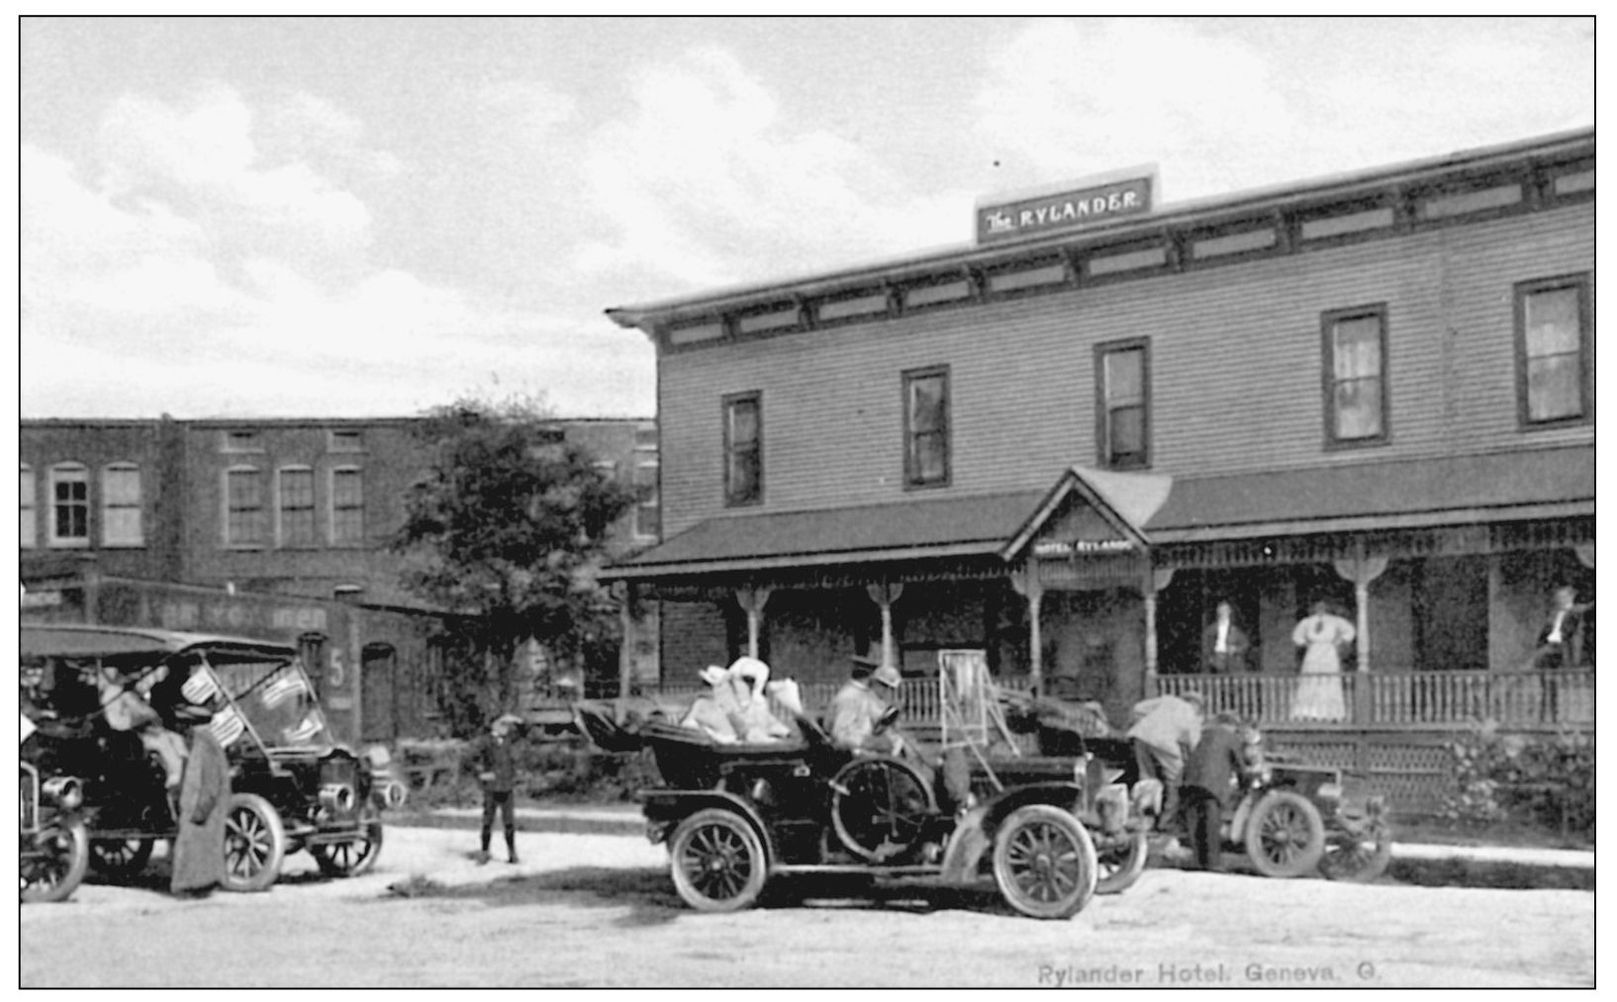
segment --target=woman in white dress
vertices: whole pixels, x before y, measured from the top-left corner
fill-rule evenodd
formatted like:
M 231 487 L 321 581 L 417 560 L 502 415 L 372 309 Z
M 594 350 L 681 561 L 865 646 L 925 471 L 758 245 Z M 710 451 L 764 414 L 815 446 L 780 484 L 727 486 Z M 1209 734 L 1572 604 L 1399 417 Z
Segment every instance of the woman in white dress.
M 1312 608 L 1312 614 L 1299 622 L 1293 631 L 1293 643 L 1306 649 L 1300 669 L 1302 676 L 1293 699 L 1291 716 L 1295 719 L 1340 720 L 1347 716 L 1341 677 L 1340 648 L 1354 641 L 1356 633 L 1352 624 L 1345 619 L 1330 613 L 1326 603 L 1317 601 Z

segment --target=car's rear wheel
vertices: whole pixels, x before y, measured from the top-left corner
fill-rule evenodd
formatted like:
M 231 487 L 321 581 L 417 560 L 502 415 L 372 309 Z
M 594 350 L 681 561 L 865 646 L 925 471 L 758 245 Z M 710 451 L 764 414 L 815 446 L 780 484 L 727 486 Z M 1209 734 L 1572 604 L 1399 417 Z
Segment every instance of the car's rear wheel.
M 680 823 L 670 843 L 672 877 L 680 897 L 692 908 L 706 912 L 725 912 L 743 909 L 754 903 L 763 889 L 767 875 L 767 863 L 760 839 L 746 819 L 731 811 L 715 808 L 700 811 Z
M 328 876 L 339 877 L 357 876 L 368 871 L 374 866 L 383 844 L 383 826 L 380 818 L 372 816 L 363 820 L 359 834 L 349 841 L 319 844 L 310 846 L 310 851 L 322 873 Z
M 115 879 L 124 879 L 138 874 L 144 870 L 154 851 L 155 840 L 135 838 L 119 839 L 97 839 L 90 839 L 89 852 L 89 864 L 96 872 Z
M 266 890 L 277 879 L 286 850 L 287 840 L 282 822 L 276 809 L 262 797 L 254 794 L 237 793 L 230 796 L 226 809 L 224 840 L 224 888 L 231 891 L 248 892 Z
M 1329 880 L 1367 883 L 1373 881 L 1382 875 L 1390 864 L 1393 851 L 1393 838 L 1391 828 L 1382 818 L 1374 818 L 1355 831 L 1341 830 L 1331 832 L 1327 837 L 1324 853 L 1319 863 L 1319 871 Z
M 1263 876 L 1282 878 L 1298 877 L 1315 870 L 1326 848 L 1323 821 L 1317 808 L 1307 798 L 1291 790 L 1271 790 L 1257 802 L 1246 825 L 1245 848 L 1254 868 Z
M 1135 883 L 1145 868 L 1149 852 L 1148 833 L 1143 830 L 1130 835 L 1126 842 L 1120 842 L 1103 850 L 1097 849 L 1098 875 L 1096 893 L 1105 895 L 1119 893 Z
M 32 852 L 24 852 L 20 868 L 20 897 L 23 902 L 55 902 L 67 899 L 85 878 L 89 862 L 89 839 L 83 823 L 49 826 L 32 836 Z
M 1040 919 L 1066 919 L 1080 911 L 1095 893 L 1098 876 L 1096 851 L 1088 833 L 1072 814 L 1050 805 L 1034 804 L 1015 809 L 1001 826 L 994 840 L 993 869 L 997 886 L 1007 903 L 1019 912 Z

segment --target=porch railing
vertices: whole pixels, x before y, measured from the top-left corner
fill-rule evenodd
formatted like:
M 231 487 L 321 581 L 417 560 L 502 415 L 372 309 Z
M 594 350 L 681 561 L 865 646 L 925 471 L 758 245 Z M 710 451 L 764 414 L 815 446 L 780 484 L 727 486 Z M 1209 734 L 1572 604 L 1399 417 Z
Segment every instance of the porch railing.
M 1460 724 L 1488 718 L 1507 725 L 1592 727 L 1594 720 L 1594 673 L 1593 669 L 1517 672 L 1465 671 L 1380 671 L 1324 676 L 1252 674 L 1232 675 L 1162 675 L 1154 677 L 1155 692 L 1177 694 L 1195 690 L 1205 696 L 1209 712 L 1228 712 L 1264 723 L 1292 726 L 1413 727 Z M 1331 686 L 1340 686 L 1340 702 L 1331 693 Z

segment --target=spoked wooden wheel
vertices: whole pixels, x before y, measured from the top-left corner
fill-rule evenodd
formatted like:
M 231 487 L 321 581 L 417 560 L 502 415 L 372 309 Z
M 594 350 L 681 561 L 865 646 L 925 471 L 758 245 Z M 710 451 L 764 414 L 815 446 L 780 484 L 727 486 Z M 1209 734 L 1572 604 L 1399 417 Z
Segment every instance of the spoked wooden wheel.
M 1044 919 L 1065 919 L 1082 910 L 1096 891 L 1098 872 L 1096 852 L 1088 832 L 1070 813 L 1049 805 L 1035 804 L 1016 809 L 1005 821 L 994 839 L 993 866 L 996 883 L 1007 904 L 1027 916 Z
M 842 769 L 831 783 L 833 794 L 831 808 L 833 827 L 842 845 L 855 855 L 867 861 L 881 863 L 897 861 L 919 846 L 928 820 L 938 814 L 933 797 L 923 777 L 910 765 L 897 759 L 868 758 L 856 760 Z
M 322 873 L 328 876 L 343 877 L 357 876 L 370 870 L 375 864 L 383 845 L 383 826 L 380 818 L 370 817 L 365 820 L 359 833 L 350 841 L 318 844 L 309 847 Z
M 1390 825 L 1378 818 L 1368 822 L 1358 831 L 1336 830 L 1327 836 L 1324 854 L 1319 863 L 1319 870 L 1327 879 L 1362 883 L 1374 881 L 1385 872 L 1391 861 L 1393 849 L 1393 838 Z
M 1263 876 L 1285 878 L 1296 877 L 1314 871 L 1326 849 L 1323 821 L 1318 810 L 1306 797 L 1289 790 L 1275 790 L 1264 795 L 1255 806 L 1246 826 L 1245 847 L 1254 868 Z
M 82 822 L 48 827 L 31 836 L 22 836 L 25 842 L 31 841 L 31 847 L 25 845 L 20 862 L 20 899 L 24 902 L 55 902 L 67 899 L 83 880 L 89 864 L 89 838 Z
M 1135 883 L 1145 868 L 1149 851 L 1147 831 L 1140 831 L 1129 837 L 1127 841 L 1103 850 L 1097 849 L 1098 875 L 1096 893 L 1102 895 L 1119 893 Z
M 150 839 L 97 839 L 90 840 L 89 857 L 90 866 L 97 872 L 115 878 L 124 878 L 140 873 L 145 867 L 154 851 L 155 841 Z
M 670 843 L 672 877 L 680 897 L 694 909 L 707 912 L 723 912 L 739 910 L 755 903 L 767 878 L 767 863 L 761 842 L 747 820 L 732 811 L 714 808 L 700 811 L 680 823 Z
M 224 888 L 233 891 L 261 891 L 273 884 L 278 877 L 286 848 L 286 836 L 278 811 L 262 797 L 252 794 L 237 793 L 230 796 L 226 809 L 224 844 L 225 867 Z

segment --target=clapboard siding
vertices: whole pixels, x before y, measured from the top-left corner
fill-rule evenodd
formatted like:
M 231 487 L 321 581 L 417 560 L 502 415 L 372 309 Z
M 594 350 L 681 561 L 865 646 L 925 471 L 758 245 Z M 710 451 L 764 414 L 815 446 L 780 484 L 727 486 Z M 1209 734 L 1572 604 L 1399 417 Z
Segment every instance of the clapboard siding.
M 1179 475 L 1370 461 L 1590 440 L 1593 426 L 1523 433 L 1517 426 L 1513 306 L 1515 282 L 1593 269 L 1593 206 L 1585 204 L 1166 275 L 751 339 L 663 354 L 660 369 L 663 497 L 666 535 L 723 511 L 721 398 L 742 391 L 762 392 L 765 510 L 794 510 L 1048 486 L 1067 464 L 1095 464 L 1095 344 L 1145 336 L 1151 347 L 1153 469 Z M 1373 303 L 1386 304 L 1391 433 L 1385 445 L 1332 450 L 1325 447 L 1320 318 L 1327 311 Z M 932 365 L 950 366 L 952 482 L 942 490 L 906 491 L 903 485 L 902 372 Z

